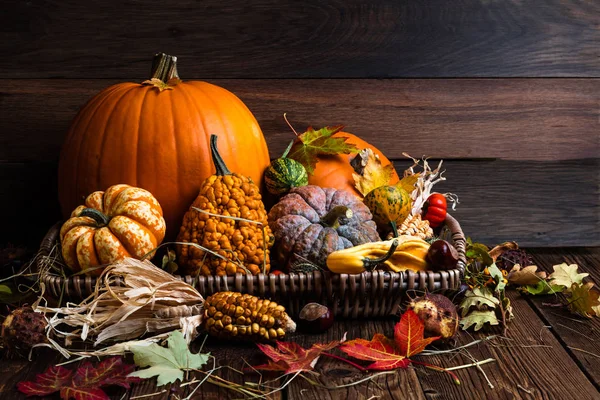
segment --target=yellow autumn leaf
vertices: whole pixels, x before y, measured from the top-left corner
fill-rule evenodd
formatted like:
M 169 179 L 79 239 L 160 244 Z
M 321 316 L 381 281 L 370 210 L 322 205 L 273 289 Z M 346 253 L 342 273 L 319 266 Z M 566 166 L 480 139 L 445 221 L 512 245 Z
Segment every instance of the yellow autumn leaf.
M 591 318 L 597 314 L 598 307 L 600 307 L 600 292 L 593 289 L 594 285 L 591 281 L 584 284 L 573 283 L 571 287 L 568 305 L 571 312 L 575 313 L 587 318 Z
M 356 189 L 364 196 L 365 196 L 374 189 L 383 186 L 388 185 L 395 171 L 393 165 L 383 166 L 378 156 L 369 148 L 368 148 L 361 151 L 357 157 L 361 157 L 361 161 L 364 166 L 361 174 L 353 173 L 353 177 Z
M 405 176 L 394 186 L 404 189 L 407 193 L 411 194 L 415 189 L 415 185 L 418 180 L 420 173 L 416 173 L 414 174 Z

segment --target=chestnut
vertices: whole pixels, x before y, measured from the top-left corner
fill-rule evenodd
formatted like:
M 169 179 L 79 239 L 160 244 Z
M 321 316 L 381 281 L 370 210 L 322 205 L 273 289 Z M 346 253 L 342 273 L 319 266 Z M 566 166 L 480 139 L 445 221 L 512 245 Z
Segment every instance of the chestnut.
M 414 311 L 424 324 L 424 329 L 425 337 L 439 336 L 442 340 L 451 338 L 455 336 L 457 332 L 459 324 L 459 319 L 456 307 L 448 297 L 438 294 L 434 294 L 428 293 L 421 297 L 416 298 L 410 302 L 408 308 Z
M 305 305 L 300 312 L 299 316 L 298 325 L 299 330 L 308 333 L 321 333 L 326 331 L 333 325 L 334 319 L 333 313 L 327 306 L 313 302 Z
M 432 270 L 436 271 L 443 270 L 450 270 L 456 268 L 458 261 L 458 251 L 450 244 L 444 240 L 436 240 L 430 247 L 426 256 L 426 260 Z

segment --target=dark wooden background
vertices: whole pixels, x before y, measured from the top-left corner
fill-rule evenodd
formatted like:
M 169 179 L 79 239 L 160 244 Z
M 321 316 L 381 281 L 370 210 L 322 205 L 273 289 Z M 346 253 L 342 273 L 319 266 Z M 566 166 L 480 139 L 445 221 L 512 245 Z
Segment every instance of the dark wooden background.
M 526 246 L 600 246 L 600 3 L 596 0 L 471 0 L 275 1 L 118 1 L 2 1 L 0 37 L 0 209 L 3 215 L 0 242 L 37 244 L 48 227 L 60 217 L 56 189 L 56 172 L 61 143 L 71 120 L 87 99 L 110 84 L 127 80 L 139 82 L 147 78 L 153 53 L 162 51 L 179 56 L 179 72 L 183 79 L 204 79 L 235 92 L 255 114 L 264 131 L 273 156 L 279 155 L 292 136 L 281 117 L 285 111 L 297 129 L 338 123 L 384 150 L 400 170 L 408 165 L 401 152 L 445 159 L 448 181 L 436 189 L 457 193 L 461 201 L 456 214 L 467 235 L 489 244 L 512 239 Z

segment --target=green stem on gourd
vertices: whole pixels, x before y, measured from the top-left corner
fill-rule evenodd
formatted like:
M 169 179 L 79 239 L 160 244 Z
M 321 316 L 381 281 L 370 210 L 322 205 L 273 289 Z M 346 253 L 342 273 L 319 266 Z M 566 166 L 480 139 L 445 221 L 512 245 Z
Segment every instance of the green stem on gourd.
M 294 143 L 294 140 L 292 140 L 280 158 L 284 159 L 285 158 L 286 158 L 292 147 Z
M 394 237 L 398 237 L 399 235 L 398 233 L 396 221 L 390 221 L 389 223 L 391 227 L 392 231 Z
M 363 265 L 366 271 L 372 271 L 377 265 L 382 263 L 392 257 L 395 251 L 399 244 L 398 240 L 394 239 L 388 251 L 384 256 L 376 258 L 371 258 L 363 257 Z
M 353 214 L 352 210 L 345 206 L 340 205 L 333 208 L 324 216 L 320 219 L 320 224 L 326 227 L 330 227 L 336 230 L 340 225 L 339 218 L 345 218 L 349 219 L 352 218 Z
M 224 161 L 220 155 L 217 148 L 217 142 L 218 136 L 213 134 L 210 138 L 210 147 L 212 160 L 216 170 L 216 175 L 218 176 L 231 175 L 231 173 L 227 167 Z
M 84 208 L 79 214 L 80 217 L 89 217 L 95 220 L 99 226 L 104 227 L 102 226 L 107 226 L 109 223 L 111 218 L 105 214 L 98 210 L 93 208 Z
M 175 56 L 168 55 L 164 53 L 159 53 L 154 56 L 151 73 L 150 79 L 158 79 L 165 83 L 172 79 L 179 79 L 177 68 L 177 57 Z

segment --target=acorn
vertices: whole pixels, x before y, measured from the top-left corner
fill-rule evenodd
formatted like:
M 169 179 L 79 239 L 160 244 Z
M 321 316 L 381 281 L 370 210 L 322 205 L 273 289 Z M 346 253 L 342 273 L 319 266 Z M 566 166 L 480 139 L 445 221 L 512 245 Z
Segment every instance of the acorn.
M 408 309 L 412 309 L 418 316 L 424 324 L 424 332 L 426 337 L 440 336 L 441 341 L 454 337 L 458 329 L 459 319 L 456 307 L 448 297 L 438 294 L 425 294 L 424 296 L 416 298 L 410 302 Z
M 298 322 L 298 328 L 304 332 L 309 333 L 321 333 L 326 331 L 333 325 L 334 319 L 333 313 L 327 306 L 313 302 L 305 305 L 300 312 Z

